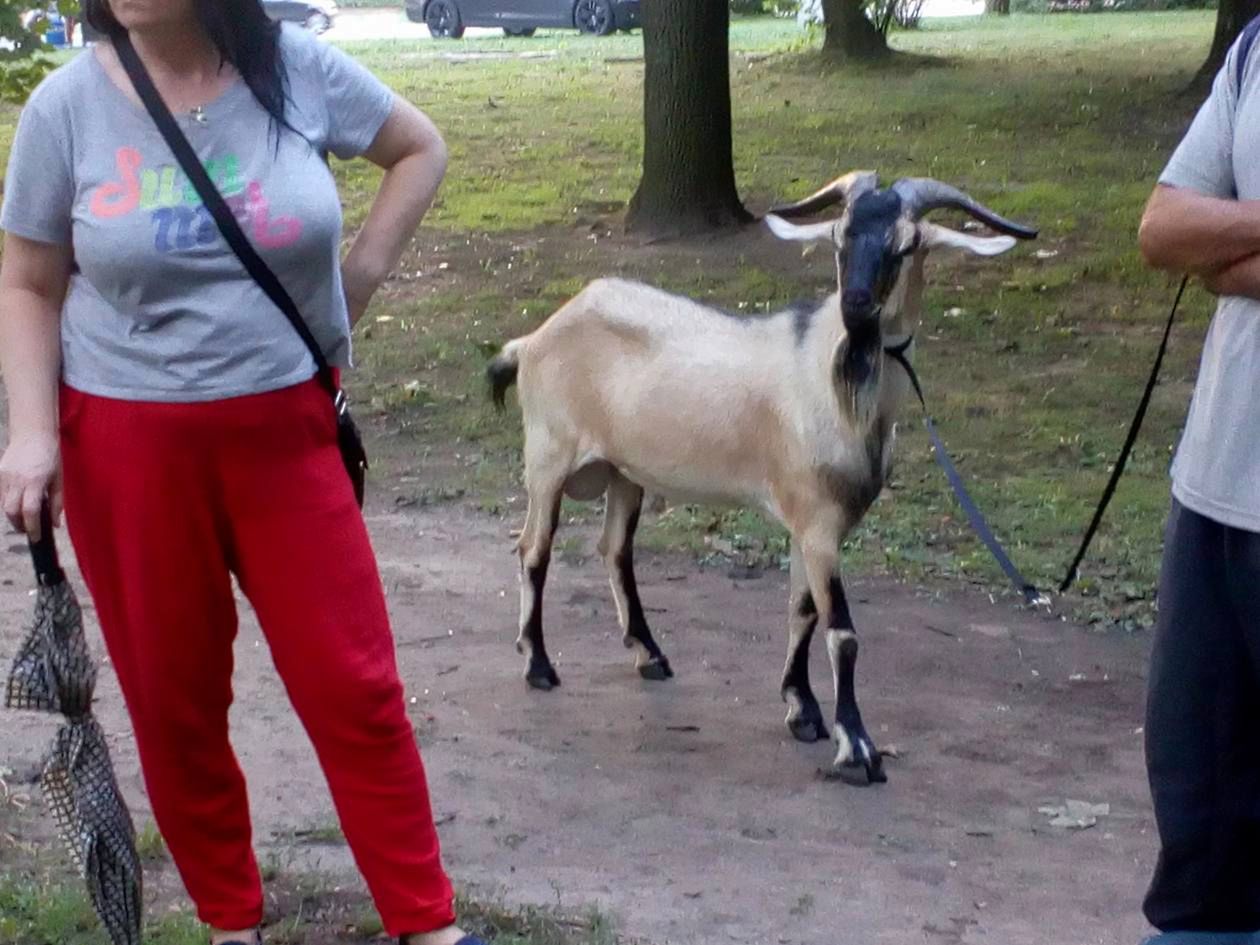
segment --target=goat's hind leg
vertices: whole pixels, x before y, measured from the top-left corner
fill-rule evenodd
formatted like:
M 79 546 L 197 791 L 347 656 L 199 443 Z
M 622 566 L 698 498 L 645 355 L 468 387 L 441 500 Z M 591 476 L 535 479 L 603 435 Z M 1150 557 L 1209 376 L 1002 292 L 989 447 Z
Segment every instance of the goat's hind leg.
M 807 582 L 804 564 L 798 543 L 793 539 L 791 550 L 791 592 L 789 604 L 789 640 L 786 664 L 781 686 L 781 695 L 788 708 L 786 724 L 793 737 L 802 742 L 813 742 L 827 738 L 827 730 L 818 701 L 812 689 L 809 674 L 809 651 L 818 620 L 818 611 Z
M 520 630 L 516 643 L 517 651 L 527 657 L 526 680 L 531 687 L 546 691 L 560 685 L 560 680 L 545 649 L 542 618 L 544 588 L 551 558 L 553 540 L 559 522 L 564 482 L 564 474 L 544 475 L 527 468 L 528 509 L 525 526 L 519 542 L 521 599 Z
M 607 566 L 625 646 L 636 651 L 636 666 L 640 675 L 647 680 L 664 680 L 674 676 L 669 662 L 654 639 L 648 626 L 638 590 L 633 565 L 633 543 L 640 516 L 644 493 L 642 487 L 613 471 L 607 490 L 604 531 L 598 548 Z

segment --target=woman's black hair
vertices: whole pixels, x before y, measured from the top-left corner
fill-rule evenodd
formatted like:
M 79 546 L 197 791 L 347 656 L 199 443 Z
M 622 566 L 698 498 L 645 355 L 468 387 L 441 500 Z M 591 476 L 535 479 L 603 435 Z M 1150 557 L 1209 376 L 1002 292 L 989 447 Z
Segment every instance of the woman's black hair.
M 287 77 L 279 45 L 281 26 L 266 14 L 260 0 L 192 0 L 197 16 L 224 62 L 229 63 L 236 69 L 261 105 L 273 118 L 278 128 L 286 127 L 285 116 Z M 126 31 L 114 16 L 107 0 L 83 0 L 84 18 L 92 28 L 112 38 Z

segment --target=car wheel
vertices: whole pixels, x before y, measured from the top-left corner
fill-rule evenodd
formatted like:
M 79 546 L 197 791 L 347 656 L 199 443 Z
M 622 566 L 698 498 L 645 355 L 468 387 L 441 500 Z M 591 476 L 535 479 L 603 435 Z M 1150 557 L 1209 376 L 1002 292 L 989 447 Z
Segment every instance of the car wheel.
M 505 27 L 503 31 L 507 37 L 522 37 L 526 38 L 531 37 L 536 33 L 536 28 L 509 28 Z
M 607 36 L 615 30 L 615 16 L 610 0 L 577 0 L 574 11 L 574 26 L 583 33 L 601 36 Z
M 431 0 L 425 11 L 425 22 L 433 38 L 444 38 L 459 39 L 464 33 L 464 29 L 458 8 L 452 0 Z
M 321 34 L 327 31 L 331 28 L 332 24 L 331 18 L 325 13 L 317 11 L 313 11 L 307 17 L 303 24 L 306 29 L 315 34 Z

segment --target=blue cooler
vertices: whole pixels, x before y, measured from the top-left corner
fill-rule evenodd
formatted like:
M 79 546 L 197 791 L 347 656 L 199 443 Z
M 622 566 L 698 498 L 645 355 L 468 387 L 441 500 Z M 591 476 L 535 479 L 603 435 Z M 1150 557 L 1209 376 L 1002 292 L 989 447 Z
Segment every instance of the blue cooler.
M 48 18 L 48 29 L 44 36 L 46 42 L 58 48 L 63 48 L 68 45 L 64 19 L 61 15 L 49 13 Z

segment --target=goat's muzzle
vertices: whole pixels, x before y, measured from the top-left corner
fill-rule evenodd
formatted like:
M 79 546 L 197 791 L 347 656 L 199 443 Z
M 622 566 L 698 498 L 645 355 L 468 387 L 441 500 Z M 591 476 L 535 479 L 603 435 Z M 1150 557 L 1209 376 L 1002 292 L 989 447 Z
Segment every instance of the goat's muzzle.
M 841 307 L 846 322 L 852 319 L 858 320 L 868 317 L 874 306 L 874 299 L 872 293 L 866 289 L 846 289 L 841 295 Z
M 850 289 L 843 292 L 841 298 L 841 313 L 846 332 L 855 345 L 863 347 L 878 343 L 881 308 L 877 303 L 871 292 L 865 289 Z

